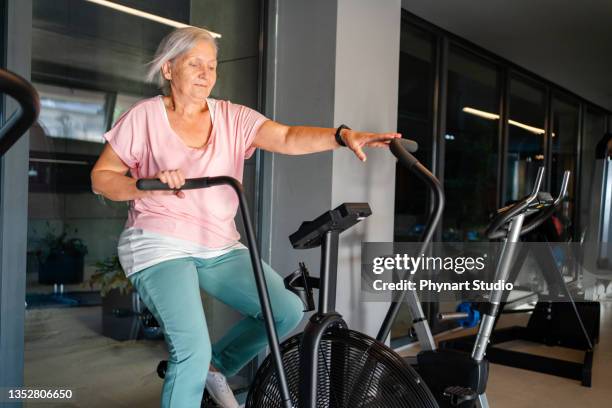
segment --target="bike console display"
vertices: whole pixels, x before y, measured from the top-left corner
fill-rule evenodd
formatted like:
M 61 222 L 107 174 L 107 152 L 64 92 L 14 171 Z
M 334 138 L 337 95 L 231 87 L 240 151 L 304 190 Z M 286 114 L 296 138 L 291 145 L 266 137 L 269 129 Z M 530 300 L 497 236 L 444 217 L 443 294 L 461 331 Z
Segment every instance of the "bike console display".
M 320 246 L 322 242 L 322 238 L 328 231 L 337 231 L 340 233 L 354 225 L 363 219 L 371 215 L 372 213 L 368 203 L 345 203 L 332 210 L 325 212 L 314 220 L 302 222 L 298 230 L 289 237 L 292 246 L 296 249 L 303 249 L 314 248 Z

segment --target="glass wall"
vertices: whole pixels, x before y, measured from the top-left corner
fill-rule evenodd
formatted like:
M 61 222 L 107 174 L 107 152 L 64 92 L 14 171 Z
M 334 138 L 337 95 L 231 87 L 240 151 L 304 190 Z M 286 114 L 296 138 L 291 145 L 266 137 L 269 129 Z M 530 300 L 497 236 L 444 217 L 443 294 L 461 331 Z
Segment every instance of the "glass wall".
M 580 193 L 577 235 L 581 240 L 589 237 L 596 237 L 598 232 L 587 230 L 590 228 L 597 230 L 597 220 L 591 225 L 591 216 L 599 213 L 599 203 L 591 203 L 591 197 L 593 197 L 596 191 L 600 191 L 602 179 L 602 175 L 594 173 L 600 169 L 596 169 L 595 165 L 596 157 L 596 148 L 598 144 L 603 138 L 606 132 L 606 125 L 607 115 L 603 111 L 591 108 L 587 108 L 584 113 L 583 128 L 581 147 L 580 180 L 579 187 Z
M 588 233 L 588 228 L 598 228 L 600 220 L 592 220 L 593 183 L 602 178 L 595 173 L 593 160 L 597 143 L 603 136 L 610 113 L 544 79 L 493 54 L 403 11 L 401 32 L 399 86 L 398 129 L 404 136 L 419 141 L 419 159 L 431 169 L 444 185 L 446 205 L 436 239 L 448 242 L 485 241 L 484 232 L 495 210 L 506 203 L 524 197 L 532 189 L 539 166 L 546 167 L 545 189 L 557 194 L 565 169 L 572 172 L 568 198 L 555 216 L 568 227 L 564 238 L 580 239 Z M 398 241 L 416 241 L 423 227 L 427 196 L 422 186 L 398 168 L 396 179 L 396 213 L 394 238 Z M 408 342 L 411 322 L 408 311 L 403 309 L 391 333 L 396 345 Z M 422 304 L 435 333 L 450 327 L 435 320 L 436 312 L 454 310 L 455 304 Z M 501 117 L 507 115 L 507 122 L 501 126 Z M 576 279 L 575 271 L 568 271 Z
M 407 25 L 402 27 L 401 35 L 399 95 L 398 100 L 398 130 L 404 137 L 415 141 L 419 144 L 419 148 L 415 155 L 426 167 L 431 168 L 433 160 L 432 153 L 433 146 L 432 139 L 433 87 L 435 71 L 434 58 L 435 41 L 432 35 Z M 395 227 L 394 240 L 399 241 L 418 241 L 424 225 L 428 211 L 429 197 L 428 192 L 423 183 L 402 166 L 398 164 L 396 169 Z
M 578 156 L 579 106 L 577 102 L 568 96 L 554 95 L 552 102 L 552 111 L 550 147 L 550 190 L 553 194 L 559 191 L 564 171 L 569 170 L 571 174 L 568 190 L 568 196 L 557 214 L 564 225 L 568 227 L 566 231 L 569 237 L 575 237 L 576 225 L 575 212 L 576 208 L 577 164 Z
M 539 167 L 544 166 L 545 160 L 545 142 L 546 92 L 541 86 L 535 85 L 520 77 L 513 77 L 510 82 L 509 109 L 506 166 L 506 189 L 503 202 L 517 200 L 525 196 L 531 191 Z
M 30 131 L 28 250 L 25 358 L 25 384 L 71 385 L 77 395 L 107 402 L 108 406 L 152 406 L 157 405 L 162 382 L 154 372 L 158 361 L 168 357 L 160 332 L 146 331 L 138 314 L 145 311 L 137 296 L 121 288 L 130 288 L 117 261 L 117 240 L 126 220 L 128 203 L 110 201 L 91 193 L 90 171 L 104 145 L 103 134 L 136 102 L 161 92 L 144 81 L 147 66 L 162 38 L 174 29 L 174 23 L 205 27 L 220 34 L 218 80 L 211 96 L 259 109 L 260 24 L 261 2 L 197 2 L 186 0 L 160 0 L 153 2 L 130 0 L 116 1 L 133 10 L 173 20 L 167 24 L 86 1 L 76 0 L 33 0 L 32 49 L 32 81 L 41 96 L 41 112 L 38 122 Z M 203 292 L 203 301 L 212 342 L 221 337 L 241 316 Z M 245 164 L 244 185 L 249 200 L 254 203 L 255 157 Z M 248 367 L 230 382 L 239 390 L 250 382 L 253 367 Z M 88 406 L 79 399 L 78 406 Z
M 499 109 L 499 75 L 497 67 L 459 48 L 453 47 L 449 50 L 446 131 L 444 137 L 444 186 L 447 202 L 442 223 L 444 241 L 478 241 L 484 239 L 483 234 L 490 215 L 496 208 L 497 201 L 498 143 Z
M 400 49 L 400 68 L 398 106 L 398 130 L 404 137 L 415 141 L 420 145 L 415 155 L 426 167 L 431 168 L 433 161 L 433 144 L 432 140 L 433 124 L 433 87 L 435 71 L 435 40 L 434 35 L 402 23 Z M 429 193 L 423 182 L 402 166 L 396 164 L 396 181 L 394 235 L 394 241 L 419 241 L 429 210 Z M 391 340 L 395 342 L 404 340 L 409 335 L 413 320 L 407 308 L 402 305 L 391 334 Z

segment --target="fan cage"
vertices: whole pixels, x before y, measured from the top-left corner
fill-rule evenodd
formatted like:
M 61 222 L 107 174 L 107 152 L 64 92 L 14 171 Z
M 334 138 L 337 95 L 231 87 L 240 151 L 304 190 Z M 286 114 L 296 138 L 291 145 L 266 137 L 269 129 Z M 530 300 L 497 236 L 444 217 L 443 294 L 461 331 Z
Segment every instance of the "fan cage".
M 319 347 L 318 360 L 317 408 L 438 408 L 434 397 L 414 369 L 404 362 L 403 358 L 382 343 L 362 333 L 333 326 L 324 333 Z M 247 398 L 245 408 L 283 408 L 281 396 L 273 360 L 268 356 L 260 366 Z M 300 333 L 283 342 L 280 348 L 293 407 L 299 408 L 303 406 L 300 396 L 301 371 L 300 366 L 300 349 L 302 334 Z

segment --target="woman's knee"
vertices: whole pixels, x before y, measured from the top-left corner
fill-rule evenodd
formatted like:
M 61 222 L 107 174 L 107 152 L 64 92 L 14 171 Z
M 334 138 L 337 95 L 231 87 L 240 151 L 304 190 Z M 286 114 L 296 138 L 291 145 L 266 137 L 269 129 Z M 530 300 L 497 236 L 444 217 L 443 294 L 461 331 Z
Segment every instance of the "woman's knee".
M 296 327 L 301 321 L 304 315 L 302 302 L 298 296 L 288 291 L 284 291 L 282 306 L 275 311 L 275 316 L 276 326 L 281 335 L 287 334 Z
M 205 363 L 207 367 L 211 360 L 212 355 L 212 351 L 211 344 L 208 338 L 202 338 L 198 343 L 198 344 L 194 346 L 193 350 L 193 354 L 194 358 L 200 362 Z
M 198 338 L 184 339 L 171 347 L 171 358 L 176 364 L 186 363 L 190 365 L 194 365 L 202 368 L 204 373 L 208 369 L 212 355 L 211 344 L 208 338 L 204 338 L 203 336 L 199 336 Z

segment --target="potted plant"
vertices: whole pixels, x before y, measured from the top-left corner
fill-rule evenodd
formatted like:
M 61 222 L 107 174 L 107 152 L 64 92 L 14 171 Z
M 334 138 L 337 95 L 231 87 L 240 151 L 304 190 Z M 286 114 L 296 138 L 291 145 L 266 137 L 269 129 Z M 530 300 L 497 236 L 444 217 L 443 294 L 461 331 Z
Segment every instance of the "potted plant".
M 126 276 L 117 254 L 95 263 L 96 270 L 88 281 L 92 290 L 96 284 L 99 288 L 102 300 L 102 335 L 118 340 L 138 339 L 142 336 L 149 339 L 161 338 L 161 331 L 158 324 L 148 310 L 141 303 L 139 298 L 130 281 Z
M 88 281 L 91 289 L 98 284 L 102 298 L 107 297 L 108 294 L 114 290 L 120 295 L 130 295 L 133 290 L 133 286 L 125 274 L 120 263 L 117 254 L 95 263 L 96 269 Z
M 74 284 L 83 282 L 84 258 L 88 251 L 87 247 L 81 238 L 68 238 L 68 230 L 64 229 L 62 233 L 58 235 L 52 231 L 48 231 L 46 235 L 39 241 L 39 247 L 37 254 L 39 265 L 39 275 L 38 279 L 40 284 Z M 73 233 L 76 234 L 78 230 L 74 229 Z

